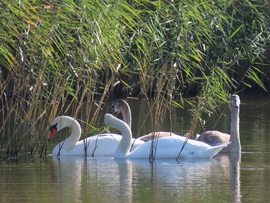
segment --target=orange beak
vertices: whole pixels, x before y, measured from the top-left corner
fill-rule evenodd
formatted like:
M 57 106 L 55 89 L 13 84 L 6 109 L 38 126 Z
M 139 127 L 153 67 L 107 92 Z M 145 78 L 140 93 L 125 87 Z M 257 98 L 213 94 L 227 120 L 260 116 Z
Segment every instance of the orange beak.
M 51 141 L 57 132 L 58 131 L 54 128 L 53 127 L 50 131 L 49 135 L 48 136 L 48 141 Z

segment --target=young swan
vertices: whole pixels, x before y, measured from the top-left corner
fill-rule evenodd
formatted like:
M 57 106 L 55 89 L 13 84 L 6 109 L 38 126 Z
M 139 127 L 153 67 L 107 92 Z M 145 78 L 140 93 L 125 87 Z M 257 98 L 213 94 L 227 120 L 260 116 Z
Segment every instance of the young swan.
M 116 150 L 115 154 L 115 158 L 143 159 L 148 159 L 152 149 L 152 142 L 146 142 L 142 144 L 132 151 L 130 153 L 130 149 L 132 140 L 132 135 L 130 127 L 123 121 L 117 118 L 112 115 L 107 113 L 104 119 L 105 124 L 117 129 L 120 131 L 123 137 L 119 145 Z M 167 136 L 169 137 L 158 138 L 157 143 L 156 141 L 155 156 L 154 154 L 155 159 L 175 159 L 177 158 L 182 147 L 186 140 L 186 138 L 181 136 Z M 210 158 L 214 156 L 221 150 L 230 143 L 226 143 L 222 145 L 216 146 L 211 146 L 205 143 L 199 141 L 193 140 L 188 140 L 181 154 L 181 158 Z
M 212 146 L 214 146 L 229 142 L 230 140 L 231 144 L 227 147 L 225 148 L 220 152 L 236 152 L 241 151 L 240 135 L 239 128 L 239 123 L 240 103 L 240 99 L 238 95 L 232 95 L 230 99 L 230 103 L 229 105 L 231 112 L 231 131 L 230 135 L 226 133 L 224 133 L 217 131 L 207 131 L 200 135 L 197 139 L 199 141 L 207 143 Z
M 132 119 L 131 110 L 129 105 L 126 101 L 122 99 L 118 99 L 110 105 L 108 112 L 108 113 L 112 114 L 117 113 L 121 113 L 123 118 L 123 121 L 127 123 L 127 125 L 131 128 Z M 150 141 L 151 141 L 156 138 L 166 137 L 170 136 L 174 136 L 177 134 L 170 132 L 166 132 L 160 131 L 158 132 L 153 132 L 139 137 L 136 139 L 141 140 L 145 142 Z

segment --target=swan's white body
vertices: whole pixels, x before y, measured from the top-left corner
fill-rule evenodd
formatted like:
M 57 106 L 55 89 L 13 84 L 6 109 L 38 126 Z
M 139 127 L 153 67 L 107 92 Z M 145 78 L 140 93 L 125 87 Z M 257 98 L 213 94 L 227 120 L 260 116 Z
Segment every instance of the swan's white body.
M 230 105 L 229 105 L 231 112 L 231 131 L 230 135 L 226 133 L 224 133 L 217 131 L 207 131 L 200 135 L 197 139 L 199 141 L 204 142 L 212 146 L 221 145 L 219 144 L 227 143 L 229 140 L 231 143 L 229 146 L 224 148 L 221 152 L 236 152 L 241 151 L 240 135 L 239 128 L 239 123 L 240 103 L 240 99 L 238 95 L 232 95 L 230 101 Z
M 152 142 L 147 142 L 142 144 L 132 151 L 130 153 L 130 149 L 132 141 L 132 136 L 130 128 L 125 122 L 117 118 L 110 114 L 106 114 L 104 120 L 105 124 L 115 128 L 121 131 L 123 137 L 115 153 L 115 158 L 128 158 L 133 159 L 137 158 L 142 159 L 147 159 L 150 157 L 151 149 Z M 186 138 L 181 136 L 171 136 L 167 137 L 160 138 L 155 140 L 156 144 L 156 150 L 154 156 L 155 159 L 175 159 L 177 158 L 182 147 L 185 142 Z M 193 140 L 188 140 L 181 154 L 181 158 L 210 158 L 214 156 L 221 150 L 229 144 L 229 142 L 219 146 L 211 146 L 205 143 Z
M 116 134 L 106 133 L 94 136 L 89 137 L 83 140 L 79 140 L 81 136 L 81 129 L 80 125 L 74 118 L 67 116 L 59 116 L 52 121 L 50 131 L 49 140 L 51 140 L 57 132 L 66 127 L 71 128 L 71 132 L 70 136 L 63 141 L 56 145 L 52 153 L 55 156 L 74 155 L 78 155 L 99 156 L 114 156 L 116 150 L 123 136 Z M 135 140 L 134 144 L 132 149 L 137 148 L 136 147 L 144 142 L 139 140 Z

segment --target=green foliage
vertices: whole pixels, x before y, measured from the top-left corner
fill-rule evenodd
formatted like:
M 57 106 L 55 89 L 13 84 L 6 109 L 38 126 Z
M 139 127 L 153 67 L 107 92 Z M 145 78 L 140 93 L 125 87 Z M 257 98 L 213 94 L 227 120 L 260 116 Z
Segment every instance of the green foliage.
M 235 1 L 205 1 L 201 0 L 191 1 L 154 1 L 146 0 L 124 1 L 103 0 L 99 1 L 82 0 L 44 1 L 13 1 L 3 0 L 0 4 L 0 72 L 1 96 L 1 112 L 3 119 L 20 119 L 18 130 L 24 126 L 40 126 L 46 133 L 48 121 L 57 115 L 72 112 L 73 116 L 86 120 L 86 133 L 94 125 L 109 93 L 122 94 L 126 91 L 134 96 L 156 99 L 149 107 L 154 123 L 161 123 L 166 111 L 170 111 L 172 105 L 181 108 L 185 101 L 192 106 L 196 122 L 204 112 L 214 112 L 221 102 L 226 102 L 230 93 L 240 92 L 247 89 L 261 88 L 266 90 L 265 85 L 270 74 L 267 65 L 269 66 L 270 6 L 263 0 L 255 1 L 251 0 Z M 21 136 L 27 140 L 33 140 L 32 149 L 46 145 L 46 135 L 39 135 L 34 127 L 30 134 Z M 16 130 L 9 139 L 12 144 L 18 138 Z M 81 112 L 81 108 L 85 103 L 89 106 L 87 112 Z M 14 148 L 20 149 L 22 145 L 19 141 Z M 4 122 L 1 133 L 7 128 Z M 194 96 L 194 100 L 187 100 L 189 96 Z M 156 124 L 155 129 L 160 127 Z

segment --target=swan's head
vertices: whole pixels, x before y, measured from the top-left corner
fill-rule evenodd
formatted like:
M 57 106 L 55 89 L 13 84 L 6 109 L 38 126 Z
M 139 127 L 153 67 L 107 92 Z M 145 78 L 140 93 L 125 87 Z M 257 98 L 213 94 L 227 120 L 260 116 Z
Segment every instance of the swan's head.
M 116 117 L 109 113 L 106 113 L 104 117 L 104 121 L 105 125 L 111 126 L 114 127 L 113 125 L 115 122 L 113 121 L 118 120 L 120 120 L 116 118 Z
M 239 108 L 240 106 L 240 97 L 237 95 L 233 94 L 230 99 L 230 105 L 231 109 L 234 108 Z
M 117 118 L 111 114 L 107 113 L 106 113 L 104 117 L 104 121 L 105 125 L 107 125 L 117 129 L 121 131 L 121 130 L 126 129 L 130 130 L 130 127 L 123 121 Z
M 66 127 L 69 127 L 69 123 L 76 121 L 72 118 L 68 116 L 60 116 L 58 117 L 57 117 L 52 121 L 49 129 L 50 131 L 48 137 L 48 141 L 52 140 L 56 133 L 62 129 Z
M 128 105 L 126 101 L 122 99 L 118 99 L 120 100 L 117 100 L 111 104 L 109 108 L 108 113 L 112 114 L 114 113 L 118 113 L 122 112 L 124 108 Z
M 51 141 L 57 132 L 57 127 L 58 123 L 54 124 L 50 126 L 50 130 L 48 138 L 48 141 Z

